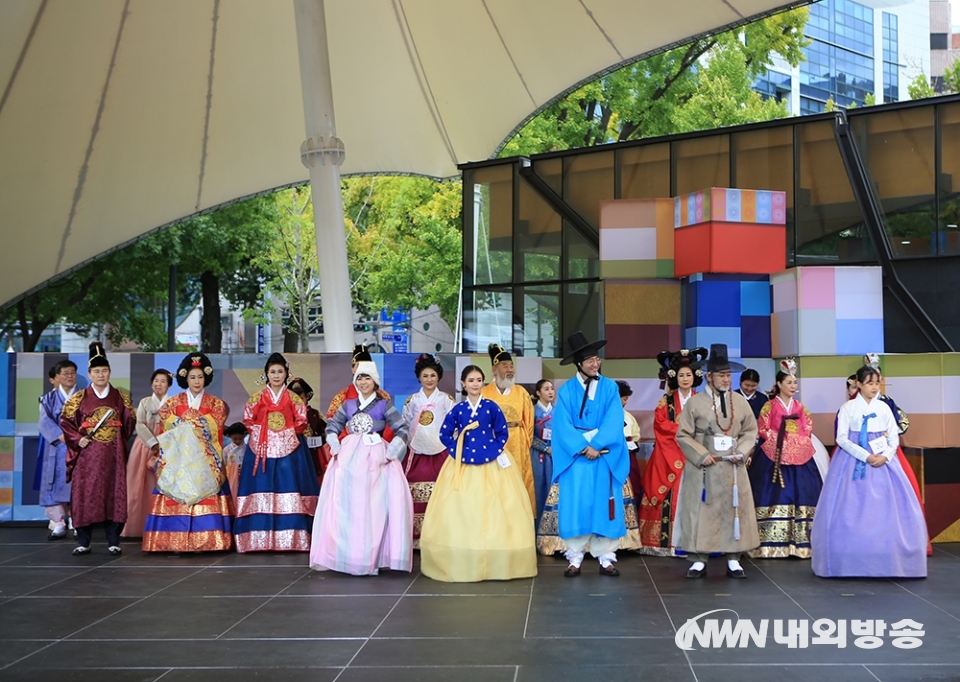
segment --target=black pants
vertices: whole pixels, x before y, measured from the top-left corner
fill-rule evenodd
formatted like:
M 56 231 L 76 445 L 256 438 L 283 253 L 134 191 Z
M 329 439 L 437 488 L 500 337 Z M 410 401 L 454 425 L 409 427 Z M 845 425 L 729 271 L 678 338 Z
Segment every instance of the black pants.
M 119 546 L 120 542 L 120 535 L 126 523 L 107 520 L 102 523 L 106 534 L 108 546 Z M 91 542 L 93 530 L 96 524 L 76 528 L 78 545 L 84 547 L 89 547 Z

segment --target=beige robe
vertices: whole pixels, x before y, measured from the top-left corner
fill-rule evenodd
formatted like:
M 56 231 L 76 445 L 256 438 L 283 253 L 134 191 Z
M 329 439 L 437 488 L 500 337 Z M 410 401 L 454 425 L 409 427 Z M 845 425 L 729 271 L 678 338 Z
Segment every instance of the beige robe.
M 714 411 L 713 395 L 708 389 L 690 398 L 680 417 L 677 441 L 688 463 L 683 469 L 679 510 L 681 530 L 679 547 L 686 551 L 704 554 L 714 552 L 737 554 L 757 548 L 760 543 L 752 491 L 745 464 L 754 447 L 758 434 L 757 423 L 750 405 L 741 395 L 731 391 L 726 392 L 728 417 L 719 416 L 719 423 L 725 427 L 730 423 L 730 411 L 732 407 L 733 420 L 727 435 L 735 440 L 731 451 L 717 453 L 714 447 L 714 436 L 723 436 Z M 744 455 L 739 465 L 724 460 L 703 468 L 702 463 L 709 454 L 736 454 Z M 734 539 L 734 517 L 739 511 L 740 540 Z M 733 507 L 734 470 L 738 491 L 738 509 Z M 706 487 L 706 502 L 701 500 Z
M 481 395 L 497 404 L 503 412 L 509 427 L 509 436 L 506 446 L 507 453 L 518 467 L 525 487 L 530 498 L 532 517 L 536 512 L 536 500 L 534 490 L 531 457 L 530 452 L 532 445 L 534 430 L 534 411 L 533 402 L 528 392 L 522 386 L 515 384 L 506 396 L 501 393 L 492 381 L 482 389 Z

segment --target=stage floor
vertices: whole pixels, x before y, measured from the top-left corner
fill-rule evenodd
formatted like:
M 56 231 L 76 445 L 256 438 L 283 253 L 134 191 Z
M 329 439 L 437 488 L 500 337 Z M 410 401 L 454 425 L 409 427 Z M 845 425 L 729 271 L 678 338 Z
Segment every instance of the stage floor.
M 470 584 L 444 584 L 427 579 L 417 571 L 360 578 L 309 570 L 305 554 L 143 554 L 135 542 L 124 542 L 122 557 L 108 556 L 101 531 L 96 534 L 91 555 L 73 557 L 71 541 L 47 542 L 45 528 L 0 528 L 0 680 L 93 681 L 307 679 L 312 682 L 411 681 L 504 682 L 546 680 L 766 681 L 881 682 L 960 679 L 960 544 L 936 546 L 926 580 L 822 580 L 812 575 L 808 560 L 746 561 L 747 581 L 726 579 L 721 561 L 712 561 L 706 580 L 685 580 L 686 561 L 621 553 L 621 578 L 601 577 L 590 559 L 578 579 L 563 578 L 564 560 L 542 557 L 536 579 Z M 765 646 L 703 648 L 694 638 L 691 652 L 679 649 L 674 634 L 688 619 L 714 609 L 732 609 L 759 628 L 761 619 L 770 619 Z M 803 649 L 775 642 L 773 619 L 806 620 L 808 625 L 821 618 L 847 619 L 847 647 L 811 643 Z M 906 617 L 923 624 L 922 646 L 908 650 L 896 648 L 886 636 L 880 649 L 855 647 L 849 621 L 882 619 L 889 625 Z M 709 618 L 737 618 L 726 610 Z

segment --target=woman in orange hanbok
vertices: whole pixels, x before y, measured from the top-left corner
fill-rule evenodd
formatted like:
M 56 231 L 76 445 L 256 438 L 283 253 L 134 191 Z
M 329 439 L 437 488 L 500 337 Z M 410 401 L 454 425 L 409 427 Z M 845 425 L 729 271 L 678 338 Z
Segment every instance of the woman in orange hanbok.
M 680 416 L 686 403 L 695 392 L 694 388 L 702 383 L 702 370 L 692 368 L 695 363 L 705 360 L 708 354 L 704 347 L 690 350 L 685 349 L 673 353 L 665 352 L 659 353 L 661 387 L 667 386 L 668 391 L 660 400 L 654 414 L 655 443 L 652 453 L 641 478 L 640 503 L 638 515 L 641 546 L 639 553 L 657 556 L 676 556 L 674 539 L 680 486 L 685 459 L 676 440 Z
M 143 551 L 192 552 L 227 550 L 233 546 L 232 525 L 233 505 L 222 454 L 223 429 L 227 416 L 227 408 L 223 401 L 204 390 L 213 381 L 213 369 L 208 357 L 200 352 L 187 355 L 178 368 L 176 378 L 178 385 L 188 390 L 166 400 L 158 413 L 162 427 L 152 462 L 157 474 L 157 482 L 143 537 Z

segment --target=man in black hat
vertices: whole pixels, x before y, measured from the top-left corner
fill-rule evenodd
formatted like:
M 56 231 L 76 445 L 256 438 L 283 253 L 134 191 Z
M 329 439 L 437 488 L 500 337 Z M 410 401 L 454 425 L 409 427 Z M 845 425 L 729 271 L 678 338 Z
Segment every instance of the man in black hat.
M 600 375 L 601 360 L 597 353 L 607 341 L 589 342 L 582 332 L 577 332 L 567 339 L 572 352 L 561 361 L 563 365 L 574 363 L 578 369 L 575 378 L 566 381 L 558 391 L 553 420 L 553 437 L 554 481 L 559 484 L 559 534 L 567 547 L 566 555 L 569 565 L 564 574 L 568 577 L 578 577 L 587 548 L 600 561 L 600 575 L 618 576 L 615 552 L 626 532 L 622 494 L 623 487 L 629 473 L 629 458 L 623 428 L 623 412 L 617 383 Z
M 744 579 L 744 571 L 739 561 L 741 553 L 757 548 L 760 543 L 750 481 L 743 468 L 756 442 L 758 429 L 755 416 L 743 396 L 731 390 L 732 372 L 744 370 L 743 365 L 729 361 L 725 344 L 713 344 L 706 362 L 706 390 L 690 398 L 679 420 L 677 440 L 688 463 L 683 470 L 679 511 L 681 528 L 679 549 L 685 550 L 692 564 L 687 573 L 687 578 L 699 578 L 705 575 L 707 558 L 710 553 L 727 553 L 727 576 Z

